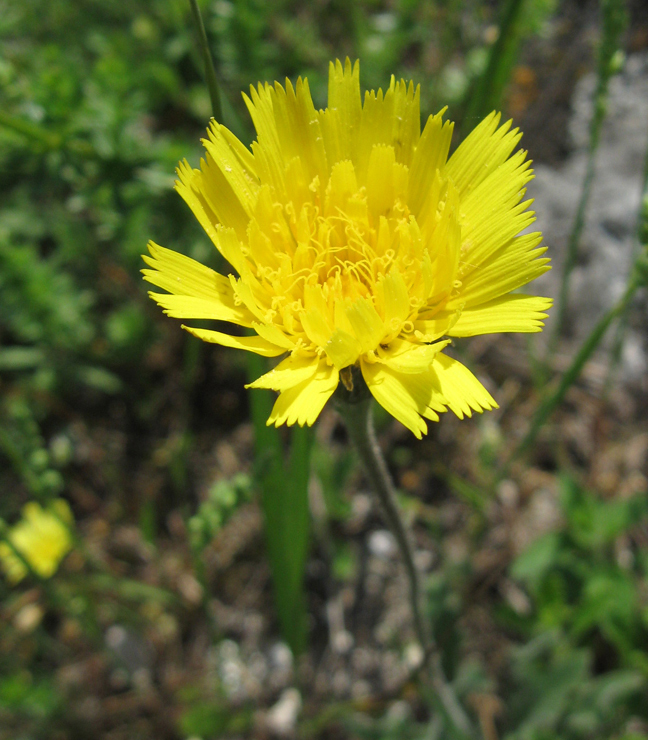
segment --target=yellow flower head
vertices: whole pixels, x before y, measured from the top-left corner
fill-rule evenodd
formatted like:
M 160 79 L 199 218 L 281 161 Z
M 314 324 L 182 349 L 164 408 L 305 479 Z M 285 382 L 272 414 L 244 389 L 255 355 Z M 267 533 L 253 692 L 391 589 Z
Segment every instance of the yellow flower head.
M 550 299 L 509 294 L 549 269 L 539 233 L 520 235 L 535 219 L 523 197 L 532 173 L 524 151 L 513 152 L 522 136 L 494 113 L 483 120 L 448 160 L 453 126 L 437 114 L 420 130 L 419 88 L 393 78 L 386 92 L 369 91 L 361 98 L 358 63 L 330 63 L 328 109 L 315 110 L 306 80 L 260 85 L 245 99 L 258 135 L 250 150 L 222 125 L 211 122 L 200 169 L 192 169 L 186 161 L 179 165 L 177 188 L 219 250 L 236 272 L 225 277 L 182 255 L 150 242 L 145 279 L 169 293 L 150 293 L 169 316 L 187 319 L 213 319 L 251 328 L 256 334 L 243 337 L 212 330 L 183 327 L 203 340 L 272 357 L 289 353 L 275 368 L 249 386 L 280 391 L 268 424 L 312 424 L 338 385 L 341 370 L 358 366 L 374 398 L 418 437 L 427 431 L 425 419 L 438 420 L 438 413 L 449 408 L 460 417 L 497 406 L 487 391 L 467 368 L 443 352 L 450 338 L 509 331 L 540 332 Z
M 72 513 L 66 501 L 62 499 L 56 499 L 48 509 L 43 509 L 37 502 L 28 502 L 23 509 L 23 518 L 10 529 L 6 537 L 12 545 L 0 541 L 0 560 L 10 583 L 17 583 L 27 575 L 27 567 L 21 558 L 17 556 L 15 551 L 19 552 L 35 573 L 44 578 L 50 578 L 56 571 L 61 561 L 72 548 L 72 540 L 69 527 L 73 521 Z

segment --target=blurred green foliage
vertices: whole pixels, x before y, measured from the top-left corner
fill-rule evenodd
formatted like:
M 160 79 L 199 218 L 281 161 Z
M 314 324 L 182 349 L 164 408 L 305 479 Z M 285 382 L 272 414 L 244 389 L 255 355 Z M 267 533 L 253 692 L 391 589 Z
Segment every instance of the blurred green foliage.
M 11 461 L 21 477 L 28 491 L 36 498 L 52 498 L 62 491 L 64 484 L 62 476 L 56 468 L 56 461 L 46 446 L 37 423 L 28 404 L 23 397 L 3 399 L 2 409 L 3 424 L 0 428 L 0 449 L 5 457 Z M 4 501 L 5 506 L 12 504 L 8 501 Z M 4 506 L 0 505 L 0 510 L 4 511 Z
M 501 615 L 505 622 L 531 639 L 528 643 L 515 651 L 512 672 L 515 686 L 511 702 L 511 714 L 520 724 L 511 737 L 520 740 L 561 737 L 568 739 L 616 737 L 631 715 L 648 717 L 648 709 L 643 698 L 648 687 L 648 664 L 645 647 L 648 636 L 648 616 L 644 593 L 648 564 L 643 542 L 643 532 L 648 522 L 648 501 L 644 493 L 623 499 L 605 500 L 566 477 L 562 482 L 561 506 L 562 520 L 560 526 L 535 540 L 512 564 L 510 575 L 525 587 L 532 601 L 528 614 L 517 614 L 510 608 L 502 608 Z
M 509 740 L 601 740 L 626 737 L 624 730 L 630 717 L 639 715 L 646 689 L 646 676 L 638 671 L 619 669 L 596 675 L 590 650 L 576 647 L 559 631 L 547 631 L 516 651 L 512 661 L 512 679 L 516 682 L 508 706 L 509 723 L 516 728 L 504 737 Z
M 2 725 L 2 731 L 12 731 L 15 738 L 45 738 L 57 724 L 61 714 L 64 710 L 64 702 L 51 679 L 34 680 L 33 676 L 27 671 L 22 671 L 9 673 L 0 677 L 0 721 Z
M 210 487 L 207 499 L 201 503 L 196 514 L 190 518 L 188 523 L 190 542 L 193 549 L 199 553 L 212 541 L 230 517 L 242 503 L 250 500 L 252 483 L 250 477 L 244 474 L 238 474 L 231 480 L 218 481 Z
M 648 575 L 648 556 L 631 536 L 648 523 L 648 500 L 644 493 L 625 499 L 604 500 L 585 490 L 569 479 L 564 479 L 562 488 L 561 507 L 564 518 L 561 526 L 537 539 L 513 564 L 511 574 L 528 588 L 534 602 L 534 609 L 525 621 L 529 633 L 557 628 L 564 630 L 575 642 L 590 641 L 596 636 L 611 652 L 610 659 L 624 667 L 640 669 L 648 678 L 648 657 L 640 647 L 648 641 L 648 614 L 642 596 L 642 586 Z

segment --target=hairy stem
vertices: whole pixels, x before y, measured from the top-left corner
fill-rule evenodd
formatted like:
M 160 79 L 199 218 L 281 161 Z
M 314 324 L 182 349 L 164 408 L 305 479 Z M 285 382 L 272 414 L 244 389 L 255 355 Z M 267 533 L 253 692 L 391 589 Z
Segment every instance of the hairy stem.
M 371 401 L 368 399 L 356 404 L 349 404 L 342 412 L 348 432 L 353 444 L 360 456 L 365 472 L 378 498 L 390 529 L 396 540 L 404 562 L 410 586 L 410 599 L 416 633 L 422 648 L 426 651 L 430 640 L 429 630 L 422 616 L 421 601 L 421 591 L 418 574 L 414 563 L 412 546 L 403 521 L 400 516 L 395 492 L 384 460 L 375 437 L 371 408 Z
M 346 392 L 337 395 L 337 408 L 344 420 L 349 436 L 361 459 L 365 473 L 379 500 L 389 527 L 396 540 L 407 572 L 410 601 L 416 634 L 424 655 L 423 668 L 429 670 L 432 685 L 447 717 L 465 737 L 474 737 L 470 721 L 445 677 L 438 647 L 423 616 L 420 580 L 414 561 L 410 536 L 400 515 L 394 486 L 376 439 L 374 430 L 371 398 L 347 399 L 353 394 Z

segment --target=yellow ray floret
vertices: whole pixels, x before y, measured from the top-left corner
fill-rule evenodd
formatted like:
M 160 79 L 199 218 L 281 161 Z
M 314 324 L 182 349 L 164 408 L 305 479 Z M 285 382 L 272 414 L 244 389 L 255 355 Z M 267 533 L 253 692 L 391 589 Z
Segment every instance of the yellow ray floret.
M 551 300 L 512 293 L 549 269 L 540 233 L 526 233 L 535 218 L 524 192 L 533 174 L 525 151 L 517 149 L 521 134 L 493 112 L 449 155 L 453 128 L 440 111 L 421 126 L 418 87 L 392 78 L 387 89 L 361 94 L 358 62 L 330 63 L 327 109 L 315 110 L 306 79 L 259 85 L 244 97 L 258 135 L 250 150 L 222 125 L 212 121 L 205 142 L 205 155 L 198 170 L 184 162 L 179 165 L 177 188 L 231 269 L 222 275 L 182 255 L 150 243 L 144 278 L 162 291 L 149 293 L 171 318 L 209 319 L 252 330 L 252 336 L 240 336 L 240 330 L 183 328 L 205 341 L 285 359 L 248 387 L 280 392 L 268 424 L 312 424 L 338 385 L 341 371 L 355 365 L 376 400 L 418 437 L 448 408 L 460 417 L 496 407 L 495 401 L 471 371 L 445 353 L 449 338 L 491 333 L 540 331 Z

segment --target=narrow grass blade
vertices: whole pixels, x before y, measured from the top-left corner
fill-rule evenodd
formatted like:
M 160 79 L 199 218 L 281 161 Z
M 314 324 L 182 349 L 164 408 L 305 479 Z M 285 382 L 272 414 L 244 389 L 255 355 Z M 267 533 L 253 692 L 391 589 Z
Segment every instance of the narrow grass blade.
M 203 20 L 197 0 L 189 0 L 191 8 L 193 22 L 198 39 L 200 52 L 205 72 L 205 78 L 209 93 L 213 116 L 216 121 L 223 123 L 242 141 L 249 139 L 249 131 L 232 105 L 226 95 L 224 95 L 219 84 Z
M 648 148 L 647 148 L 644 160 L 641 203 L 635 229 L 635 252 L 636 254 L 648 244 Z M 606 381 L 605 394 L 609 391 L 614 373 L 620 362 L 627 325 L 627 310 L 620 320 L 615 336 L 610 356 L 610 364 Z
M 189 0 L 190 4 L 195 28 L 198 36 L 199 46 L 203 60 L 206 81 L 210 96 L 213 114 L 214 118 L 218 121 L 223 121 L 219 87 L 204 25 L 201 13 L 196 0 Z
M 503 476 L 513 460 L 531 447 L 545 422 L 560 403 L 571 386 L 578 378 L 584 366 L 599 345 L 611 324 L 625 314 L 639 288 L 648 286 L 648 207 L 645 197 L 642 206 L 643 219 L 640 234 L 645 238 L 640 251 L 635 260 L 625 292 L 616 304 L 604 314 L 580 348 L 569 368 L 564 374 L 555 390 L 546 396 L 537 408 L 526 436 L 514 450 L 500 472 Z
M 497 39 L 492 47 L 486 68 L 480 77 L 470 90 L 462 125 L 462 135 L 464 136 L 475 126 L 475 122 L 482 119 L 493 110 L 500 107 L 502 93 L 508 81 L 517 56 L 520 39 L 519 27 L 525 8 L 525 0 L 508 0 L 503 10 Z
M 625 292 L 616 304 L 604 314 L 580 348 L 569 368 L 564 374 L 555 390 L 544 398 L 536 410 L 527 434 L 511 454 L 499 472 L 500 478 L 505 475 L 512 461 L 529 449 L 536 439 L 541 428 L 562 400 L 569 388 L 577 379 L 585 364 L 599 345 L 608 329 L 616 319 L 620 319 L 616 353 L 612 358 L 612 363 L 619 358 L 623 333 L 624 319 L 638 289 L 648 285 L 648 149 L 645 156 L 642 189 L 642 197 L 638 215 L 636 231 L 638 247 Z
M 609 81 L 618 68 L 618 57 L 622 35 L 627 25 L 627 14 L 623 0 L 601 0 L 600 5 L 602 36 L 599 50 L 597 68 L 597 85 L 594 97 L 594 110 L 590 125 L 587 163 L 580 198 L 569 238 L 556 309 L 556 319 L 546 356 L 548 360 L 554 352 L 565 322 L 571 275 L 576 264 L 578 247 L 584 224 L 585 217 L 595 173 L 596 154 L 599 146 L 602 126 L 606 116 Z
M 539 432 L 544 424 L 563 399 L 568 390 L 578 378 L 584 366 L 600 343 L 611 324 L 623 313 L 634 296 L 639 284 L 633 279 L 628 286 L 624 295 L 615 306 L 608 311 L 599 321 L 581 347 L 568 369 L 563 375 L 556 389 L 541 402 L 533 417 L 529 430 L 524 438 L 514 450 L 506 464 L 505 469 L 508 469 L 510 462 L 529 449 L 536 439 Z
M 310 523 L 308 500 L 308 484 L 310 469 L 310 452 L 313 437 L 311 429 L 296 427 L 291 430 L 291 451 L 289 460 L 285 461 L 279 430 L 265 424 L 272 407 L 272 399 L 269 392 L 256 389 L 250 392 L 251 411 L 255 432 L 255 477 L 261 492 L 261 502 L 265 523 L 266 540 L 272 575 L 277 613 L 283 637 L 295 655 L 302 653 L 307 644 L 307 616 L 304 586 L 304 576 L 308 550 Z M 251 378 L 260 376 L 266 369 L 264 359 L 251 354 L 248 369 Z

